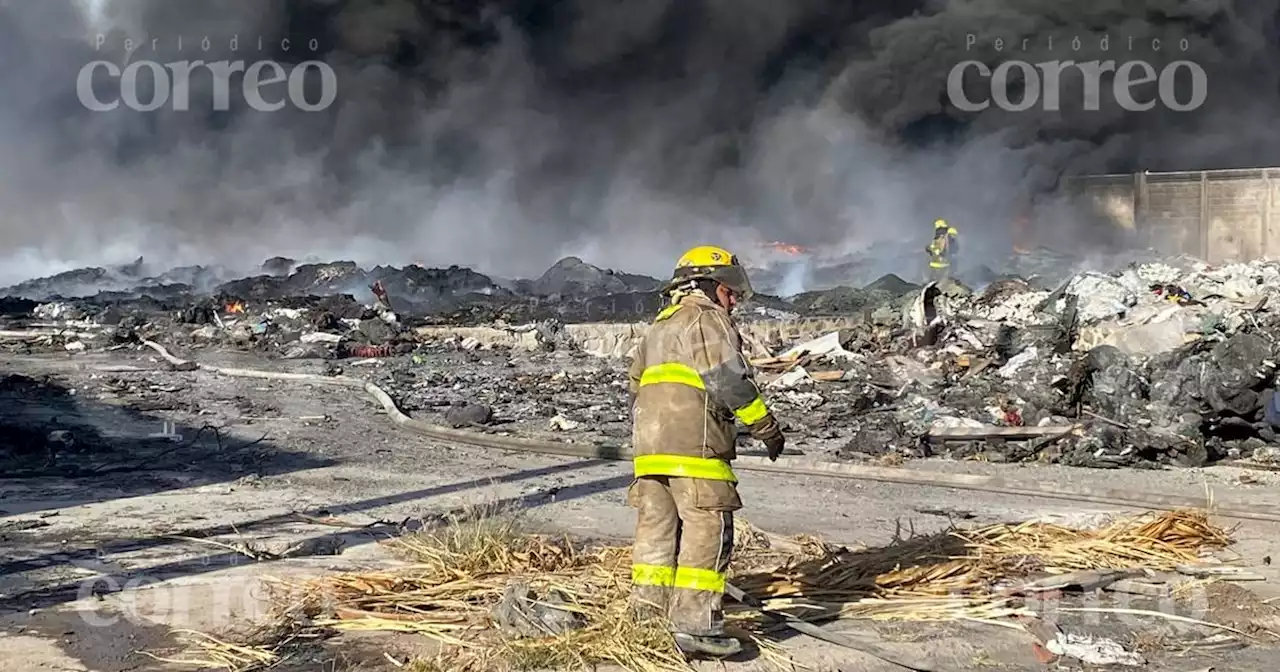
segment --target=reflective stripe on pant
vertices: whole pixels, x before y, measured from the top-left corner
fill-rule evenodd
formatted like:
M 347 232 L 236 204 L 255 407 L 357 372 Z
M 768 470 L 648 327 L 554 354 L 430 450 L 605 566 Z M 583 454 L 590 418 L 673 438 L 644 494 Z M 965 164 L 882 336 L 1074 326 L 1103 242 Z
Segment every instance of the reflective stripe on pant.
M 628 494 L 628 502 L 638 510 L 636 536 L 633 548 L 633 595 L 636 600 L 665 606 L 673 630 L 693 635 L 723 635 L 723 592 L 733 546 L 733 509 L 741 505 L 731 482 L 660 476 L 637 477 Z
M 638 479 L 628 491 L 628 503 L 637 509 L 637 520 L 632 557 L 633 601 L 642 611 L 664 616 L 668 613 L 678 551 L 679 517 L 675 500 L 666 488 L 652 479 Z

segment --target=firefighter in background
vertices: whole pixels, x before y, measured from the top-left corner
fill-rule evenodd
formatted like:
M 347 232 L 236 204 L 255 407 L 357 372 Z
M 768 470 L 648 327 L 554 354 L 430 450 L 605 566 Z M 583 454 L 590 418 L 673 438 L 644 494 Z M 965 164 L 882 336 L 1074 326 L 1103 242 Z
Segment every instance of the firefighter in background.
M 934 231 L 932 240 L 926 248 L 929 258 L 929 267 L 928 280 L 933 283 L 949 277 L 951 266 L 958 252 L 958 232 L 943 219 L 937 219 L 934 223 Z
M 739 640 L 725 635 L 722 602 L 733 543 L 733 512 L 742 507 L 730 462 L 737 456 L 735 418 L 748 427 L 752 436 L 766 445 L 771 461 L 783 452 L 785 441 L 779 425 L 762 398 L 752 370 L 741 350 L 741 337 L 730 315 L 735 305 L 753 293 L 745 270 L 734 255 L 720 247 L 704 246 L 691 249 L 679 259 L 672 278 L 663 291 L 671 297 L 642 340 L 629 370 L 633 423 L 634 480 L 628 491 L 628 504 L 638 510 L 632 567 L 633 601 L 642 614 L 666 616 L 679 649 L 690 655 L 730 656 L 742 650 Z

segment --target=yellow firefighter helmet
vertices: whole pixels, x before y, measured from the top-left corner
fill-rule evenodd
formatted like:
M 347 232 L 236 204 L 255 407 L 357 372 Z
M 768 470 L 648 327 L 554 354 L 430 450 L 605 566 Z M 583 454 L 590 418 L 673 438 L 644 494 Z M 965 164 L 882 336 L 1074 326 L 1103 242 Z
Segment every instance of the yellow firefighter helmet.
M 692 248 L 681 256 L 667 286 L 668 290 L 692 280 L 701 279 L 709 279 L 721 284 L 745 300 L 754 293 L 744 267 L 735 255 L 721 247 L 705 245 Z

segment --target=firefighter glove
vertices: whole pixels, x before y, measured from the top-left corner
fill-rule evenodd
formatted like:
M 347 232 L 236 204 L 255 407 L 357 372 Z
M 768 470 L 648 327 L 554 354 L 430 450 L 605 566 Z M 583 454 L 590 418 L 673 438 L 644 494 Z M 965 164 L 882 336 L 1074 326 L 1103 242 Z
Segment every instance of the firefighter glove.
M 774 462 L 781 454 L 785 446 L 785 440 L 779 423 L 771 413 L 766 418 L 750 427 L 752 436 L 766 446 L 769 459 Z
M 783 451 L 785 447 L 785 438 L 780 429 L 763 440 L 767 449 L 767 454 L 770 461 L 776 461 Z

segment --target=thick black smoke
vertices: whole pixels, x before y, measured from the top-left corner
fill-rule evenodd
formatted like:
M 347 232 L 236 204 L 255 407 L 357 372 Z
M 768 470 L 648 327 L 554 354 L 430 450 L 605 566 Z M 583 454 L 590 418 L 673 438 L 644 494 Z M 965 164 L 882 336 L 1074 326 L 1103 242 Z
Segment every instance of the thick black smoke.
M 1277 108 L 1276 0 L 1174 0 L 877 2 L 837 0 L 234 0 L 13 0 L 0 3 L 0 204 L 0 284 L 81 264 L 123 262 L 143 253 L 158 265 L 214 262 L 247 268 L 274 254 L 389 263 L 465 264 L 498 274 L 535 274 L 562 255 L 577 254 L 605 266 L 661 275 L 682 247 L 713 241 L 749 253 L 758 242 L 778 239 L 843 251 L 926 232 L 934 217 L 945 216 L 992 249 L 1000 248 L 1007 221 L 1032 195 L 1050 192 L 1063 173 L 1280 164 L 1280 141 L 1270 127 Z M 90 61 L 228 59 L 319 60 L 334 68 L 339 86 L 336 102 L 323 112 L 249 110 L 232 87 L 233 110 L 211 113 L 209 81 L 193 80 L 191 110 L 89 112 L 76 97 L 77 73 Z M 1206 104 L 1195 112 L 1122 112 L 1104 81 L 1100 110 L 1081 110 L 1081 80 L 1064 75 L 1061 112 L 960 112 L 947 101 L 947 74 L 960 61 L 1046 60 L 1145 59 L 1157 67 L 1182 58 L 1204 66 L 1210 87 Z M 986 95 L 985 82 L 968 81 L 969 92 Z M 141 47 L 126 55 L 126 37 Z

